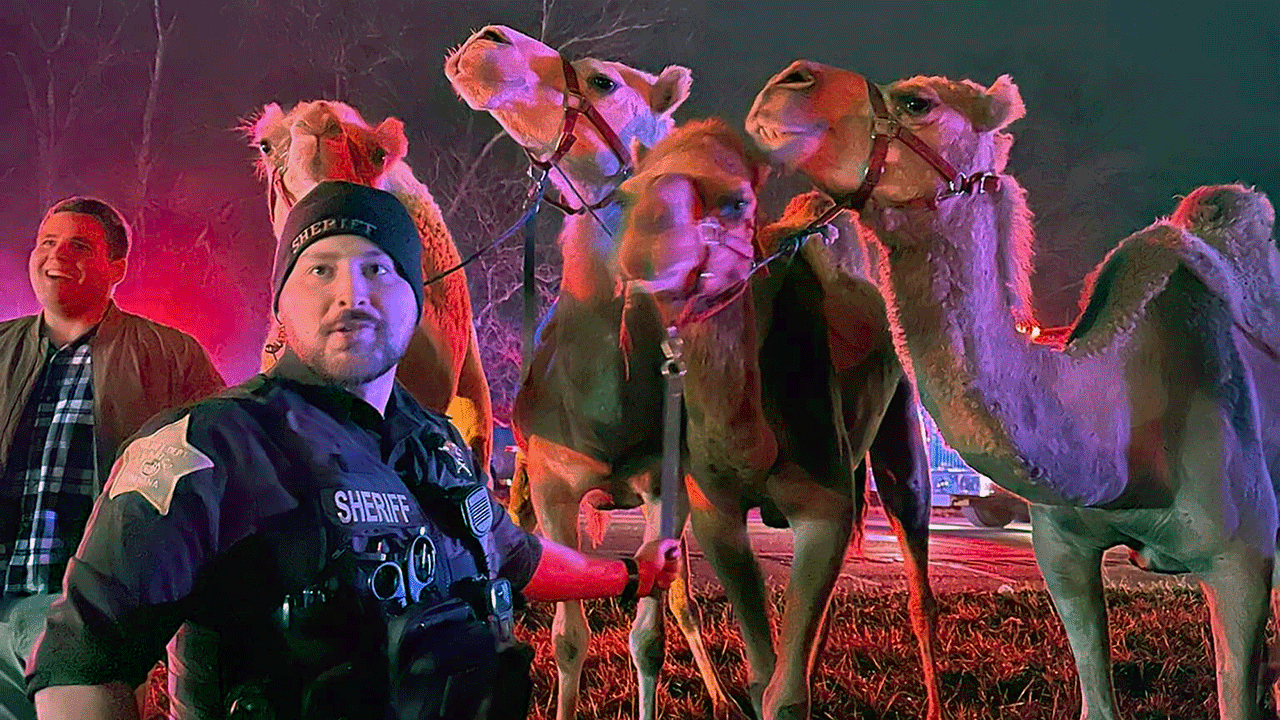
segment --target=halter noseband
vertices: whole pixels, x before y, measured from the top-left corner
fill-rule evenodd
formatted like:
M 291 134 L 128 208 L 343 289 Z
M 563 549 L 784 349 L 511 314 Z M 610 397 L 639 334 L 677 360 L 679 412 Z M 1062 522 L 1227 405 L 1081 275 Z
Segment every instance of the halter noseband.
M 561 55 L 561 65 L 565 83 L 563 124 L 554 151 L 544 160 L 537 159 L 529 150 L 525 151 L 533 167 L 546 172 L 558 164 L 569 151 L 577 139 L 575 132 L 579 116 L 583 116 L 595 129 L 619 161 L 622 175 L 630 173 L 632 169 L 629 151 L 601 114 L 581 89 L 577 73 L 568 60 Z M 567 215 L 575 215 L 599 210 L 612 203 L 612 191 L 595 203 L 574 208 L 564 200 L 545 195 L 544 201 Z
M 895 204 L 894 207 L 917 207 L 936 209 L 940 201 L 963 194 L 981 194 L 996 191 L 999 187 L 999 176 L 993 173 L 981 172 L 968 177 L 956 171 L 954 167 L 890 113 L 880 90 L 871 80 L 864 78 L 873 112 L 870 129 L 872 144 L 863 181 L 853 193 L 835 198 L 836 204 L 821 216 L 815 224 L 825 224 L 845 209 L 862 210 L 880 180 L 886 167 L 888 147 L 892 140 L 899 140 L 933 168 L 947 184 L 947 188 L 934 195 L 922 197 Z

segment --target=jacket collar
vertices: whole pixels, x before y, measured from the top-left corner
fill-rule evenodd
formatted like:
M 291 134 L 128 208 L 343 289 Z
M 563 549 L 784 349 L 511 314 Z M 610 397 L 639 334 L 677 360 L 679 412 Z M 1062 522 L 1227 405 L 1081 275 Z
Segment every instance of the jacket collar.
M 76 344 L 87 336 L 90 343 L 108 343 L 115 338 L 121 327 L 124 320 L 125 314 L 118 308 L 113 299 L 110 299 L 101 319 L 85 333 L 70 344 Z M 47 356 L 50 350 L 51 341 L 43 334 L 44 318 L 44 310 L 41 310 L 35 317 L 28 330 L 27 340 L 41 351 L 41 356 Z
M 268 376 L 284 384 L 312 404 L 320 408 L 342 422 L 351 422 L 379 434 L 393 447 L 406 437 L 419 431 L 429 420 L 428 414 L 397 381 L 394 385 L 384 417 L 370 404 L 341 387 L 320 377 L 287 347 L 274 366 L 267 372 Z

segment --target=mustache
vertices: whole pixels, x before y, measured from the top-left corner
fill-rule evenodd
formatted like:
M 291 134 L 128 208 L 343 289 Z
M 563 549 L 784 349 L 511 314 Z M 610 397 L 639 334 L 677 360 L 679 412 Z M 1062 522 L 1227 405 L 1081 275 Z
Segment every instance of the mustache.
M 383 324 L 381 320 L 375 316 L 365 311 L 359 310 L 345 310 L 333 320 L 323 325 L 320 329 L 326 334 L 331 333 L 343 326 L 348 326 L 360 323 L 368 323 L 373 325 L 375 329 L 381 328 Z

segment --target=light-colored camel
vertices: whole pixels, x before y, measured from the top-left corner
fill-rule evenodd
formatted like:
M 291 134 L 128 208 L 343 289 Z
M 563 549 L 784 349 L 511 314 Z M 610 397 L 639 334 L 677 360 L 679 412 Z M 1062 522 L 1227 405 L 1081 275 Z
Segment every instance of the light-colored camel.
M 560 293 L 545 323 L 513 406 L 512 422 L 520 449 L 509 510 L 529 530 L 536 524 L 547 537 L 571 547 L 580 547 L 579 510 L 584 499 L 597 509 L 645 506 L 645 541 L 658 537 L 662 502 L 675 502 L 676 528 L 687 524 L 686 497 L 659 498 L 658 477 L 662 431 L 661 327 L 651 303 L 626 308 L 617 292 L 616 249 L 612 235 L 622 213 L 612 194 L 629 169 L 630 157 L 620 158 L 596 127 L 579 117 L 574 133 L 575 141 L 550 175 L 551 188 L 570 206 L 592 205 L 593 211 L 567 214 L 558 237 L 563 263 Z M 564 131 L 567 96 L 561 56 L 552 48 L 511 28 L 496 25 L 480 29 L 446 59 L 445 74 L 459 95 L 473 109 L 487 111 L 534 159 L 545 160 L 553 155 Z M 655 76 L 619 63 L 586 58 L 572 61 L 582 91 L 630 152 L 631 145 L 651 146 L 672 129 L 672 114 L 688 97 L 692 77 L 686 68 L 672 65 Z M 590 633 L 580 601 L 557 604 L 551 635 L 559 672 L 557 718 L 568 720 L 575 716 Z M 661 600 L 641 598 L 629 642 L 639 681 L 639 718 L 656 718 L 656 686 L 665 651 Z M 689 599 L 687 554 L 681 573 L 667 595 L 668 604 L 690 646 L 718 718 L 739 714 L 736 704 L 727 696 L 702 640 L 697 614 Z M 625 350 L 620 332 L 624 312 L 631 337 Z
M 372 186 L 394 193 L 406 207 L 417 224 L 422 244 L 422 275 L 428 281 L 460 263 L 460 255 L 429 189 L 417 180 L 405 160 L 408 144 L 401 121 L 389 117 L 374 128 L 353 108 L 338 101 L 301 102 L 286 113 L 276 103 L 266 105 L 247 131 L 259 152 L 258 169 L 268 186 L 268 204 L 277 237 L 293 204 L 323 180 L 344 180 Z M 396 377 L 423 406 L 448 414 L 470 445 L 481 467 L 488 468 L 492 441 L 492 409 L 488 384 L 480 358 L 465 274 L 462 269 L 424 287 L 423 314 Z M 274 354 L 263 351 L 263 370 L 274 363 Z M 268 341 L 269 348 L 275 337 L 274 331 Z
M 859 218 L 883 254 L 881 286 L 889 305 L 896 346 L 947 441 L 976 469 L 1031 502 L 1035 553 L 1068 635 L 1081 681 L 1083 719 L 1116 717 L 1100 566 L 1105 549 L 1126 544 L 1153 570 L 1198 573 L 1208 602 L 1216 656 L 1219 713 L 1223 719 L 1258 718 L 1262 713 L 1260 671 L 1276 543 L 1276 467 L 1267 468 L 1260 417 L 1274 417 L 1279 385 L 1255 383 L 1250 345 L 1269 342 L 1239 299 L 1242 278 L 1258 277 L 1194 235 L 1196 221 L 1158 222 L 1122 242 L 1101 264 L 1068 343 L 1062 348 L 1032 343 L 1016 330 L 1016 314 L 1030 309 L 1029 278 L 1032 237 L 1025 193 L 1004 171 L 1012 138 L 1003 128 L 1024 114 L 1019 92 L 1006 76 L 989 87 L 937 78 L 911 78 L 879 88 L 855 73 L 799 60 L 774 77 L 760 93 L 747 121 L 748 130 L 773 158 L 800 170 L 831 196 L 845 196 L 861 186 L 872 154 L 872 136 L 904 128 L 968 179 L 954 184 L 973 192 L 951 193 L 919 151 L 896 139 L 888 143 L 882 176 Z M 1228 217 L 1221 230 L 1263 258 L 1276 252 L 1269 228 L 1259 237 Z M 874 92 L 883 95 L 890 117 L 873 121 Z
M 619 261 L 630 286 L 655 298 L 665 325 L 677 327 L 687 359 L 686 404 L 693 529 L 724 585 L 746 640 L 758 714 L 767 719 L 809 717 L 809 685 L 827 607 L 855 522 L 865 482 L 852 474 L 855 458 L 865 457 L 900 379 L 877 353 L 893 358 L 882 302 L 853 304 L 850 291 L 828 296 L 822 274 L 835 272 L 829 258 L 816 257 L 825 270 L 815 272 L 808 253 L 753 283 L 750 291 L 734 295 L 751 269 L 756 232 L 757 192 L 767 172 L 764 160 L 720 120 L 686 123 L 639 160 L 636 174 L 621 186 L 626 202 Z M 772 502 L 794 530 L 795 556 L 786 592 L 778 654 L 773 649 L 761 571 L 747 541 L 746 510 Z M 919 636 L 932 719 L 940 716 L 933 661 L 931 624 L 922 609 L 933 601 L 927 583 L 911 584 L 913 625 Z M 838 307 L 846 311 L 841 329 L 861 328 L 855 346 L 863 361 L 842 369 L 834 360 L 843 349 L 828 340 L 829 314 Z M 909 558 L 913 556 L 899 514 L 916 514 L 894 477 L 879 478 L 891 519 Z M 774 238 L 807 224 L 788 218 L 763 231 Z M 856 408 L 841 408 L 846 387 L 857 394 L 846 399 Z M 846 385 L 855 367 L 862 384 Z M 927 549 L 927 526 L 920 546 Z

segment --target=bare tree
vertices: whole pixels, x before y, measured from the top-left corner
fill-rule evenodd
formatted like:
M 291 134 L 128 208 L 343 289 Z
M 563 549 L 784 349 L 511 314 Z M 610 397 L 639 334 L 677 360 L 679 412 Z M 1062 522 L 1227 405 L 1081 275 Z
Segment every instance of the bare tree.
M 146 237 L 145 223 L 150 180 L 155 160 L 153 156 L 153 134 L 155 117 L 168 43 L 176 25 L 176 14 L 166 25 L 162 19 L 160 0 L 152 0 L 152 15 L 156 38 L 155 46 L 150 69 L 148 91 L 142 116 L 141 138 L 137 150 L 137 175 L 135 230 L 141 236 Z
M 293 63 L 322 74 L 320 92 L 331 99 L 346 100 L 357 86 L 366 97 L 375 89 L 391 98 L 399 89 L 390 80 L 392 66 L 404 63 L 415 46 L 411 34 L 414 19 L 421 14 L 421 6 L 411 0 L 384 0 L 375 6 L 355 0 L 239 0 L 247 16 L 268 30 L 271 41 L 283 54 L 274 63 Z
M 124 7 L 112 24 L 105 2 L 99 2 L 94 10 L 76 12 L 74 0 L 67 0 L 61 9 L 56 30 L 48 33 L 42 29 L 35 8 L 27 7 L 28 26 L 38 57 L 24 59 L 16 50 L 5 53 L 15 65 L 24 86 L 37 140 L 38 191 L 41 208 L 52 202 L 69 134 L 80 118 L 87 98 L 104 70 L 122 59 L 121 36 L 136 5 Z M 85 33 L 78 30 L 76 20 L 82 16 L 87 18 Z M 98 29 L 105 26 L 113 28 L 104 36 Z M 87 62 L 82 58 L 85 52 L 89 58 Z

